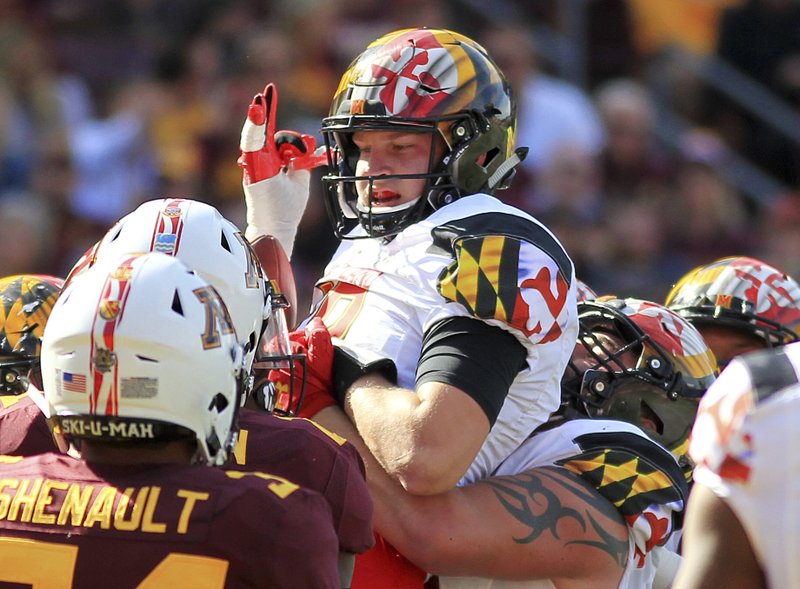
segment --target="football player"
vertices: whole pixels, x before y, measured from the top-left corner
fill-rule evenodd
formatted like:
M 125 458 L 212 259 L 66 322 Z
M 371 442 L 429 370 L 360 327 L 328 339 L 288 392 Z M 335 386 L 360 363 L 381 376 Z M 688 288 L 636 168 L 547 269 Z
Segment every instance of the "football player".
M 716 358 L 697 329 L 675 312 L 657 303 L 631 298 L 622 299 L 602 297 L 598 300 L 581 302 L 578 306 L 580 329 L 577 345 L 562 381 L 562 406 L 549 423 L 556 423 L 561 419 L 596 417 L 616 419 L 637 425 L 651 438 L 672 452 L 685 471 L 687 481 L 691 480 L 692 465 L 687 456 L 689 435 L 696 413 L 699 400 L 716 377 Z
M 57 453 L 7 459 L 0 469 L 0 581 L 14 585 L 43 586 L 54 581 L 76 589 L 102 586 L 123 588 L 180 586 L 198 588 L 271 587 L 340 587 L 337 565 L 338 543 L 327 501 L 320 495 L 273 474 L 222 470 L 236 439 L 235 421 L 243 388 L 245 351 L 237 337 L 227 309 L 215 289 L 176 258 L 160 253 L 128 254 L 93 267 L 67 285 L 48 319 L 42 346 L 44 393 L 55 436 L 77 459 Z
M 579 303 L 580 335 L 563 382 L 562 406 L 549 422 L 539 428 L 486 479 L 435 496 L 419 497 L 403 491 L 363 448 L 376 510 L 376 529 L 417 567 L 440 575 L 440 588 L 553 587 L 552 583 L 567 578 L 578 587 L 667 587 L 672 580 L 680 559 L 666 544 L 680 528 L 689 487 L 683 470 L 666 445 L 682 456 L 699 399 L 715 377 L 716 361 L 696 329 L 664 306 L 647 301 L 605 298 Z M 344 415 L 328 407 L 323 414 L 347 427 Z M 377 382 L 379 375 L 364 376 Z M 402 587 L 422 586 L 407 582 Z
M 246 353 L 245 369 L 249 376 L 244 396 L 245 406 L 239 413 L 239 439 L 228 466 L 233 469 L 267 471 L 322 493 L 329 501 L 339 536 L 342 562 L 343 586 L 348 586 L 355 554 L 364 551 L 373 545 L 371 526 L 372 506 L 365 480 L 363 464 L 355 448 L 341 438 L 306 420 L 282 418 L 314 411 L 314 398 L 303 403 L 302 394 L 306 380 L 318 378 L 313 370 L 305 370 L 305 353 L 317 357 L 320 325 L 308 325 L 302 354 L 293 354 L 287 330 L 285 297 L 275 296 L 275 289 L 283 286 L 287 278 L 294 284 L 290 272 L 282 273 L 282 285 L 271 285 L 253 251 L 236 226 L 225 218 L 211 205 L 196 200 L 166 198 L 145 202 L 114 225 L 77 267 L 83 269 L 112 260 L 124 252 L 157 251 L 179 258 L 217 289 L 226 305 Z M 286 389 L 277 389 L 264 375 L 278 366 L 297 376 Z M 311 361 L 310 366 L 320 371 L 318 363 Z M 327 340 L 322 345 L 331 345 L 326 333 Z
M 797 340 L 800 336 L 800 285 L 790 276 L 769 264 L 754 258 L 739 256 L 722 258 L 711 263 L 691 270 L 676 283 L 667 297 L 665 304 L 697 327 L 716 356 L 721 370 L 735 355 L 764 348 L 778 347 Z
M 776 588 L 800 586 L 800 565 L 797 558 L 797 539 L 800 534 L 800 510 L 796 507 L 800 480 L 797 476 L 800 408 L 800 342 L 781 347 L 742 354 L 730 363 L 702 400 L 692 434 L 689 452 L 696 464 L 695 479 L 687 512 L 684 539 L 684 560 L 674 587 L 680 589 L 707 587 L 745 588 Z
M 42 386 L 40 366 L 41 338 L 50 313 L 64 284 L 63 279 L 47 275 L 14 275 L 0 279 L 0 454 L 17 455 L 28 455 L 57 450 L 40 409 L 26 392 L 31 381 L 40 390 Z
M 537 220 L 491 195 L 508 185 L 526 149 L 515 149 L 516 105 L 507 81 L 484 48 L 469 38 L 448 30 L 419 28 L 392 32 L 371 43 L 344 74 L 322 127 L 330 166 L 323 180 L 328 208 L 340 245 L 317 285 L 319 294 L 312 315 L 321 318 L 337 343 L 336 394 L 379 464 L 414 494 L 437 493 L 486 476 L 559 405 L 559 381 L 577 335 L 575 272 L 573 263 L 555 236 Z M 276 235 L 289 253 L 308 195 L 309 166 L 321 163 L 312 137 L 276 130 L 277 89 L 271 83 L 252 100 L 242 134 L 240 159 L 247 210 L 247 236 Z M 392 387 L 350 388 L 352 379 L 369 370 L 388 375 Z

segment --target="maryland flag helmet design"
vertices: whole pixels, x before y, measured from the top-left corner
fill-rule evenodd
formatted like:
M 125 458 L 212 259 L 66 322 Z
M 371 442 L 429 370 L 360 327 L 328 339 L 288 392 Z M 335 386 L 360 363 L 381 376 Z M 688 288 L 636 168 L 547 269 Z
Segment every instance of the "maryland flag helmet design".
M 0 279 L 0 368 L 2 375 L 0 395 L 21 394 L 27 389 L 26 377 L 38 377 L 41 340 L 47 320 L 63 286 L 63 279 L 48 275 L 14 275 Z
M 462 196 L 480 192 L 492 193 L 508 186 L 514 170 L 527 150 L 514 150 L 516 123 L 516 105 L 505 77 L 483 47 L 469 38 L 450 30 L 418 28 L 394 31 L 374 41 L 353 61 L 341 80 L 322 130 L 331 155 L 330 172 L 324 179 L 328 209 L 338 236 L 348 238 L 347 232 L 359 223 L 366 229 L 367 237 L 394 235 L 432 211 Z M 427 180 L 427 186 L 420 198 L 403 205 L 388 207 L 359 203 L 355 188 L 356 180 L 372 182 L 375 177 L 357 177 L 355 171 L 360 152 L 352 141 L 353 132 L 371 130 L 431 133 L 436 139 L 432 145 L 429 169 L 419 174 L 389 177 Z
M 790 276 L 768 264 L 756 259 L 747 257 L 726 257 L 691 270 L 677 282 L 667 297 L 665 305 L 694 324 L 724 325 L 751 333 L 763 339 L 768 347 L 780 346 L 798 340 L 800 336 L 800 285 Z
M 687 441 L 701 397 L 716 378 L 716 359 L 696 329 L 684 319 L 660 304 L 631 298 L 621 299 L 600 297 L 597 301 L 583 301 L 578 304 L 579 328 L 578 344 L 562 381 L 562 410 L 566 416 L 589 417 L 604 417 L 621 420 L 639 426 L 653 439 L 672 451 L 679 460 L 686 462 Z

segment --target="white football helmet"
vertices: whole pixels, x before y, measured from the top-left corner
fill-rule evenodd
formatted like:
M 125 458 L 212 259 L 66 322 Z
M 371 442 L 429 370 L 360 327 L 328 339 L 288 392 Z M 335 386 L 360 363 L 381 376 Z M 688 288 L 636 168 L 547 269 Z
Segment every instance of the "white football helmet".
M 164 198 L 145 202 L 114 225 L 94 248 L 80 260 L 69 274 L 67 281 L 88 267 L 125 253 L 156 251 L 177 257 L 212 285 L 219 293 L 227 307 L 240 341 L 245 347 L 246 370 L 250 371 L 256 350 L 271 311 L 270 289 L 259 261 L 239 229 L 214 207 L 204 202 L 186 199 Z
M 223 464 L 236 441 L 235 419 L 242 393 L 243 353 L 226 309 L 215 289 L 181 261 L 160 253 L 126 254 L 106 263 L 94 265 L 68 284 L 51 313 L 44 332 L 41 357 L 44 390 L 58 445 L 79 452 L 81 439 L 139 442 L 188 438 L 197 440 L 197 461 L 214 465 Z

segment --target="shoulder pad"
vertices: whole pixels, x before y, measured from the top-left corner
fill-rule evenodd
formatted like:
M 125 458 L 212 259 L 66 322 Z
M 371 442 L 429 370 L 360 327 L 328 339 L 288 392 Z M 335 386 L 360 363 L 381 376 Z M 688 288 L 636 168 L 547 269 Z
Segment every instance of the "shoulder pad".
M 491 236 L 512 238 L 517 241 L 524 241 L 536 246 L 553 259 L 562 274 L 569 280 L 572 275 L 572 262 L 560 242 L 540 223 L 524 217 L 507 213 L 491 212 L 454 220 L 436 227 L 432 230 L 433 242 L 430 250 L 453 255 L 455 251 L 455 244 L 460 241 Z
M 454 260 L 439 274 L 437 288 L 443 298 L 463 305 L 474 318 L 498 320 L 521 332 L 527 337 L 543 343 L 557 339 L 561 335 L 560 317 L 569 297 L 570 283 L 574 274 L 572 262 L 559 242 L 546 228 L 536 222 L 517 215 L 502 213 L 490 213 L 453 221 L 432 230 L 433 242 L 431 251 L 449 255 Z
M 682 511 L 689 491 L 682 469 L 671 453 L 648 438 L 631 432 L 600 432 L 580 435 L 574 441 L 583 451 L 577 455 L 561 460 L 557 463 L 584 479 L 615 505 L 622 515 L 628 520 L 659 506 L 669 507 L 668 511 L 677 507 Z
M 783 349 L 779 348 L 745 354 L 739 357 L 747 369 L 750 375 L 753 395 L 756 402 L 766 399 L 775 393 L 787 387 L 798 383 L 798 376 L 794 366 Z

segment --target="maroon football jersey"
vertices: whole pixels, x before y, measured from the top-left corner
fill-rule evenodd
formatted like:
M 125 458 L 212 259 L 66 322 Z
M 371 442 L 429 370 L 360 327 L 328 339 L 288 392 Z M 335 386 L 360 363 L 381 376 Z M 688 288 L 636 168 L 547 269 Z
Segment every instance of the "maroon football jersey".
M 56 452 L 57 448 L 51 434 L 43 413 L 27 394 L 13 396 L 0 395 L 0 455 L 8 455 L 27 456 L 49 452 Z
M 54 452 L 26 458 L 4 458 L 0 465 L 0 584 L 40 587 L 55 586 L 76 589 L 110 587 L 121 589 L 145 589 L 190 587 L 194 589 L 251 588 L 338 588 L 338 544 L 327 501 L 319 494 L 273 475 L 232 471 L 197 465 L 129 465 L 89 464 Z
M 362 553 L 373 545 L 372 520 L 373 505 L 366 483 L 363 462 L 354 446 L 338 436 L 305 419 L 278 417 L 261 411 L 242 409 L 239 415 L 239 439 L 230 468 L 234 469 L 266 471 L 323 494 L 330 504 L 339 539 L 340 549 L 345 552 Z

